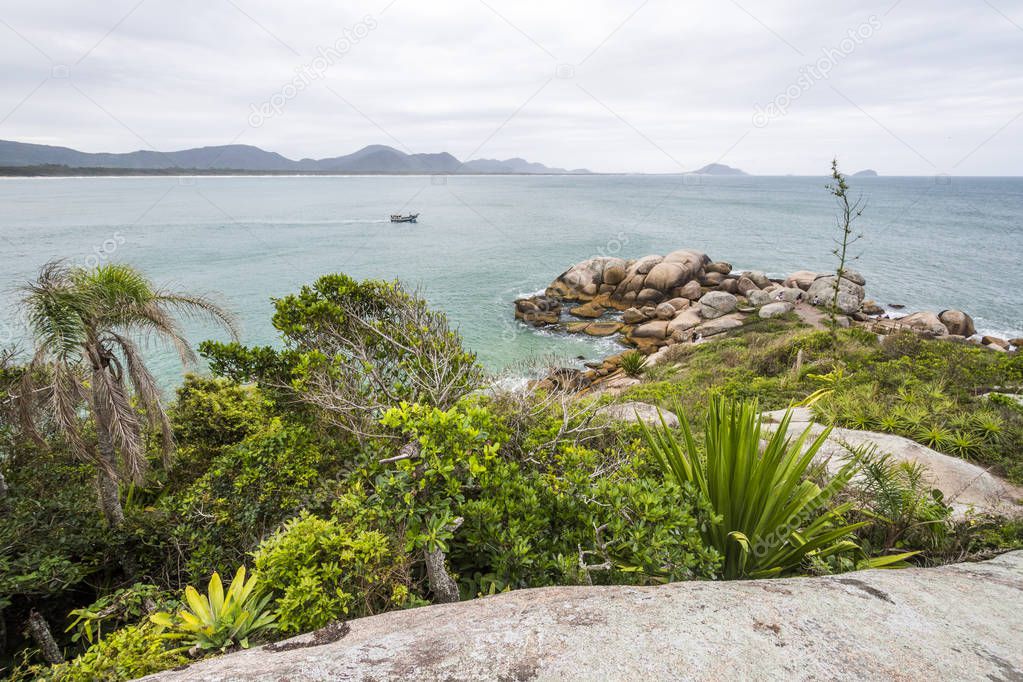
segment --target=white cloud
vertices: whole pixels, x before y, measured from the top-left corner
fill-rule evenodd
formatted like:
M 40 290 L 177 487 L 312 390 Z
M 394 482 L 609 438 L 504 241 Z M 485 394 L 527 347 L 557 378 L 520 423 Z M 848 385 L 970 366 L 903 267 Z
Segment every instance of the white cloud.
M 886 174 L 1023 174 L 1023 76 L 1023 6 L 1018 2 L 937 2 L 922 4 L 911 0 L 858 3 L 734 2 L 454 0 L 338 3 L 255 0 L 191 0 L 176 3 L 131 0 L 101 3 L 25 3 L 0 8 L 0 138 L 64 145 L 90 151 L 126 151 L 151 146 L 167 150 L 239 140 L 296 158 L 340 155 L 375 142 L 419 151 L 495 157 L 521 156 L 553 165 L 608 171 L 671 172 L 718 160 L 758 173 L 823 173 L 835 153 L 849 170 L 870 166 Z M 316 57 L 318 47 L 331 46 L 368 16 L 377 24 L 319 77 L 287 101 L 280 114 L 256 129 L 247 124 L 251 106 L 268 100 Z M 798 82 L 803 67 L 835 48 L 873 15 L 880 27 L 836 61 L 827 78 L 813 80 L 781 115 L 760 128 L 752 126 L 754 112 Z M 572 78 L 553 78 L 559 65 L 570 65 Z

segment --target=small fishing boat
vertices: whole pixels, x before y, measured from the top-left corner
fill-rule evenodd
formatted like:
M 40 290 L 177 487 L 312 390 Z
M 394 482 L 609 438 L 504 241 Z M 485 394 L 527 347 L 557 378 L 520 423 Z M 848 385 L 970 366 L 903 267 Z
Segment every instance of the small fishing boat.
M 393 223 L 416 223 L 419 213 L 406 215 L 396 214 L 390 215 L 390 221 Z

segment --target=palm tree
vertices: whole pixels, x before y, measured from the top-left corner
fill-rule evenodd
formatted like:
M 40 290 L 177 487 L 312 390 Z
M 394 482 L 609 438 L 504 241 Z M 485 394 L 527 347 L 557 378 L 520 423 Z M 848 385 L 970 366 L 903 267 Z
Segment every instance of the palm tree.
M 101 508 L 110 526 L 117 526 L 125 519 L 119 495 L 120 482 L 141 483 L 149 467 L 142 426 L 146 423 L 159 433 L 164 463 L 169 465 L 173 449 L 172 431 L 155 379 L 145 364 L 136 339 L 157 338 L 171 343 L 185 366 L 195 364 L 196 354 L 185 338 L 174 313 L 209 319 L 223 325 L 237 339 L 233 317 L 205 296 L 159 290 L 139 270 L 124 264 L 109 264 L 87 269 L 56 260 L 43 266 L 37 279 L 26 286 L 23 302 L 35 339 L 35 351 L 24 377 L 21 396 L 42 396 L 45 410 L 75 455 L 96 465 Z M 90 413 L 95 426 L 95 447 L 83 432 L 82 407 Z

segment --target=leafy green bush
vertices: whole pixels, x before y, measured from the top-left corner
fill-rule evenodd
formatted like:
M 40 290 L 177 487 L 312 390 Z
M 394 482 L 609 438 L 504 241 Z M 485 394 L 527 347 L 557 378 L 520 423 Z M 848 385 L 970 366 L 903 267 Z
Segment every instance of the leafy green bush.
M 84 653 L 68 662 L 47 668 L 39 666 L 31 668 L 28 672 L 32 679 L 49 682 L 118 682 L 124 680 L 131 680 L 185 664 L 189 661 L 180 648 L 172 648 L 161 628 L 149 622 L 143 622 L 114 631 L 93 645 Z
M 137 583 L 129 587 L 116 590 L 101 597 L 88 606 L 72 610 L 69 614 L 69 618 L 74 617 L 66 632 L 74 631 L 72 642 L 84 641 L 91 645 L 96 643 L 104 637 L 104 630 L 111 631 L 121 626 L 139 621 L 152 608 L 156 608 L 156 600 L 162 599 L 163 595 L 159 587 L 155 585 Z
M 177 447 L 177 463 L 173 471 L 173 484 L 179 486 L 189 483 L 205 472 L 211 461 L 229 447 L 260 431 L 271 417 L 271 402 L 254 386 L 243 386 L 224 379 L 187 375 L 183 383 L 177 390 L 177 400 L 168 411 Z
M 724 555 L 724 579 L 772 577 L 795 572 L 810 558 L 821 559 L 858 549 L 848 538 L 863 523 L 847 524 L 842 517 L 854 508 L 850 502 L 831 506 L 833 498 L 847 486 L 855 471 L 855 461 L 848 462 L 823 489 L 807 477 L 814 456 L 830 433 L 830 428 L 808 444 L 809 428 L 790 443 L 787 432 L 791 414 L 785 416 L 761 452 L 762 430 L 757 403 L 734 402 L 723 398 L 712 402 L 707 424 L 702 458 L 687 419 L 681 415 L 683 437 L 681 442 L 668 427 L 642 428 L 648 445 L 661 462 L 666 472 L 681 485 L 692 485 L 707 499 L 718 518 L 703 528 L 704 541 Z
M 274 628 L 275 617 L 267 607 L 271 597 L 257 590 L 258 579 L 254 574 L 246 581 L 246 572 L 243 565 L 238 570 L 225 594 L 219 574 L 214 572 L 209 582 L 207 595 L 203 596 L 192 586 L 185 587 L 184 598 L 188 606 L 175 613 L 161 612 L 150 615 L 150 621 L 159 627 L 168 629 L 168 637 L 182 640 L 187 648 L 195 648 L 203 652 L 216 650 L 223 651 L 232 646 L 249 647 L 251 637 L 256 637 Z
M 448 543 L 450 564 L 460 576 L 463 594 L 476 595 L 511 589 L 549 585 L 592 584 L 639 584 L 715 576 L 720 561 L 717 553 L 704 544 L 697 527 L 708 511 L 700 508 L 694 494 L 663 483 L 639 452 L 619 458 L 583 447 L 565 445 L 552 456 L 536 463 L 497 460 L 480 476 L 480 493 L 457 508 L 465 523 Z
M 298 633 L 320 628 L 335 620 L 374 614 L 393 606 L 403 606 L 407 593 L 407 581 L 404 556 L 397 551 L 392 540 L 379 531 L 354 529 L 335 519 L 325 519 L 303 513 L 261 544 L 255 555 L 255 567 L 265 588 L 277 595 L 274 604 L 280 630 L 287 633 Z
M 379 433 L 379 420 L 386 410 L 404 400 L 446 409 L 482 384 L 483 374 L 474 354 L 465 350 L 457 332 L 450 326 L 444 314 L 430 309 L 423 296 L 406 290 L 400 283 L 371 280 L 359 282 L 343 274 L 326 275 L 298 292 L 275 301 L 274 327 L 281 332 L 284 349 L 245 348 L 237 344 L 204 343 L 199 349 L 210 359 L 213 371 L 240 381 L 255 380 L 277 392 L 284 386 L 287 396 L 312 407 L 323 421 L 362 440 Z
M 425 405 L 403 403 L 385 413 L 382 423 L 401 435 L 413 449 L 407 457 L 400 455 L 375 482 L 375 498 L 382 506 L 391 510 L 408 551 L 430 547 L 445 540 L 443 529 L 457 516 L 456 509 L 479 487 L 479 478 L 496 458 L 501 443 L 506 436 L 500 421 L 486 406 L 462 403 L 447 410 Z
M 238 443 L 227 447 L 208 465 L 208 469 L 192 484 L 163 498 L 149 520 L 163 538 L 164 550 L 174 556 L 183 555 L 186 559 L 183 574 L 184 581 L 193 581 L 223 566 L 238 564 L 283 521 L 304 509 L 326 506 L 340 466 L 339 458 L 324 451 L 320 442 L 308 428 L 273 417 L 259 430 Z M 170 559 L 160 559 L 164 563 L 171 563 Z

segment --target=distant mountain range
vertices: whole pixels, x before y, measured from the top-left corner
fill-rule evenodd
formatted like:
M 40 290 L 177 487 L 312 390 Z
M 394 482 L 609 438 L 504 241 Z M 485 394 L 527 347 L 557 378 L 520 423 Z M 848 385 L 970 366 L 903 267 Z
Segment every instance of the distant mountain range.
M 741 176 L 745 176 L 749 174 L 739 169 L 722 164 L 716 163 L 711 163 L 697 170 L 689 172 L 692 174 L 702 175 Z
M 291 160 L 279 154 L 248 145 L 230 145 L 203 147 L 169 152 L 143 150 L 127 153 L 87 153 L 64 147 L 32 144 L 0 140 L 0 167 L 22 169 L 57 166 L 69 169 L 122 169 L 128 171 L 160 170 L 174 172 L 195 171 L 214 172 L 219 171 L 321 173 L 463 173 L 582 174 L 589 173 L 587 169 L 566 170 L 516 158 L 504 160 L 481 159 L 462 162 L 447 152 L 409 154 L 385 145 L 371 145 L 351 154 L 320 159 Z
M 866 169 L 858 171 L 852 174 L 851 177 L 878 177 L 878 173 L 872 169 Z

